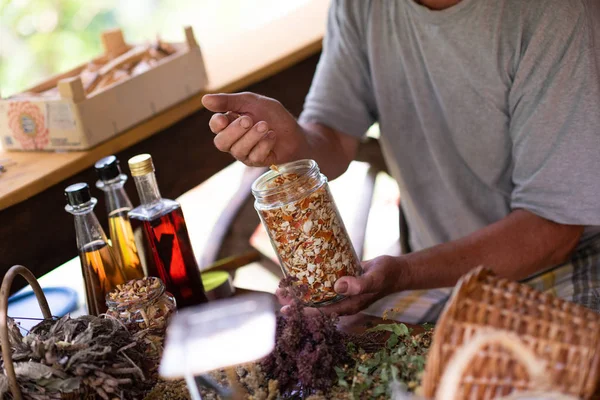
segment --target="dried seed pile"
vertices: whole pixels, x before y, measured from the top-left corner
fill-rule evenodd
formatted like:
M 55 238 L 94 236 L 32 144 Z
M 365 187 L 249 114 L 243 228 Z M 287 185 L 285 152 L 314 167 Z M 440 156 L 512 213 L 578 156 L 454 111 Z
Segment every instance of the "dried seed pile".
M 308 289 L 302 299 L 306 304 L 313 305 L 335 300 L 338 296 L 334 290 L 334 282 L 342 276 L 357 276 L 361 270 L 360 264 L 327 185 L 323 185 L 296 201 L 290 202 L 282 206 L 258 211 L 287 274 L 298 279 L 297 284 L 304 284 Z M 292 173 L 282 173 L 268 183 L 269 187 L 283 186 L 288 195 L 299 188 L 289 184 L 302 178 Z
M 23 337 L 15 323 L 10 321 L 10 340 L 17 379 L 25 398 L 40 400 L 61 399 L 61 393 L 71 393 L 82 398 L 84 394 L 94 394 L 103 399 L 139 399 L 151 388 L 153 383 L 149 377 L 149 366 L 141 344 L 119 321 L 92 316 L 84 316 L 74 319 L 66 316 L 58 320 L 46 320 L 34 327 L 29 334 Z M 7 382 L 6 375 L 0 375 L 0 392 Z

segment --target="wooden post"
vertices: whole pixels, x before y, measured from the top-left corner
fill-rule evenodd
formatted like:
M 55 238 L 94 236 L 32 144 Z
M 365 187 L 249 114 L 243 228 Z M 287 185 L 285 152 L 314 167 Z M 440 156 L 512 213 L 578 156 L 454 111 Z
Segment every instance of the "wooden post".
M 101 34 L 101 39 L 105 54 L 111 59 L 117 57 L 122 54 L 128 51 L 129 47 L 126 43 L 124 39 L 122 31 L 119 29 L 113 29 L 105 31 Z
M 187 26 L 184 28 L 186 39 L 186 41 L 189 47 L 190 48 L 197 47 L 198 45 L 196 40 L 194 36 L 193 29 L 191 26 Z
M 86 96 L 83 86 L 81 78 L 78 76 L 74 77 L 63 79 L 58 82 L 58 88 L 61 98 L 71 100 L 76 103 L 85 100 Z

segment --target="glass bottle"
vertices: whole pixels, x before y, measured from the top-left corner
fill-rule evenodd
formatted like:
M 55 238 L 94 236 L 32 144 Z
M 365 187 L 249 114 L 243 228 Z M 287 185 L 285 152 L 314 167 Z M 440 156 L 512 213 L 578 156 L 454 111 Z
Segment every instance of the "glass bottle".
M 134 178 L 140 199 L 141 205 L 130 211 L 129 216 L 137 238 L 137 230 L 141 228 L 143 232 L 138 243 L 138 249 L 143 253 L 146 264 L 147 275 L 159 277 L 164 283 L 168 292 L 172 293 L 176 300 L 179 309 L 208 302 L 197 262 L 193 252 L 184 217 L 180 204 L 175 201 L 161 198 L 155 175 L 151 156 L 147 154 L 142 154 L 129 159 L 131 174 Z
M 138 253 L 132 228 L 127 214 L 133 208 L 131 202 L 124 189 L 124 185 L 127 180 L 127 176 L 121 172 L 117 158 L 113 154 L 96 162 L 95 167 L 99 179 L 96 184 L 97 187 L 105 192 L 106 205 L 107 209 L 109 225 L 109 233 L 115 255 L 120 262 L 121 267 L 127 281 L 144 277 L 144 274 Z
M 108 244 L 107 238 L 93 210 L 97 202 L 96 198 L 91 197 L 89 187 L 86 183 L 78 183 L 65 188 L 65 194 L 69 203 L 65 206 L 66 211 L 74 215 L 75 228 L 77 243 L 85 285 L 88 313 L 96 316 L 105 313 L 107 309 L 105 302 L 106 295 L 118 285 L 126 281 L 112 249 Z
M 335 292 L 334 287 L 336 280 L 343 276 L 359 276 L 362 272 L 360 263 L 330 191 L 326 178 L 320 171 L 316 162 L 312 160 L 301 160 L 275 167 L 258 178 L 252 185 L 252 191 L 255 198 L 255 207 L 277 255 L 284 274 L 291 282 L 302 301 L 311 306 L 320 306 L 339 301 L 343 298 Z

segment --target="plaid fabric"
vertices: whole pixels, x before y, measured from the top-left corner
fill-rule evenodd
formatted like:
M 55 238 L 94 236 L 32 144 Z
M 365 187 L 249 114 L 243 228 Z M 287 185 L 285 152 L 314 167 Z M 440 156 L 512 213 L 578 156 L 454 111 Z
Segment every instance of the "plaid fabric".
M 523 282 L 542 292 L 547 292 L 566 300 L 571 301 L 600 312 L 600 235 L 597 235 L 581 243 L 569 261 L 525 280 Z M 399 293 L 388 296 L 375 303 L 363 312 L 367 314 L 412 324 L 419 324 L 427 322 L 435 322 L 441 313 L 451 293 L 451 288 L 444 289 L 409 291 Z

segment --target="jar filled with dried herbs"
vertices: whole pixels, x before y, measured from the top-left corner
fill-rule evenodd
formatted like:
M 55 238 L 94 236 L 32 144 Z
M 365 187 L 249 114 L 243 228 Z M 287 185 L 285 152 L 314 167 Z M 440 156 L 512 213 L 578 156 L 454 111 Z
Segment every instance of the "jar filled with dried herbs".
M 319 306 L 333 303 L 343 298 L 334 291 L 334 282 L 342 276 L 357 276 L 361 274 L 360 263 L 330 191 L 326 178 L 320 171 L 316 162 L 312 160 L 301 160 L 272 168 L 253 183 L 252 190 L 256 200 L 255 207 L 268 234 L 279 259 L 284 275 L 292 278 L 293 284 L 299 288 L 304 303 L 311 306 Z
M 118 319 L 132 332 L 136 332 L 148 329 L 165 331 L 170 317 L 176 310 L 176 303 L 174 298 L 170 293 L 166 291 L 163 283 L 159 278 L 153 277 L 146 277 L 141 279 L 133 280 L 118 286 L 106 295 L 106 303 L 108 307 L 107 315 L 111 316 Z

